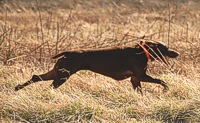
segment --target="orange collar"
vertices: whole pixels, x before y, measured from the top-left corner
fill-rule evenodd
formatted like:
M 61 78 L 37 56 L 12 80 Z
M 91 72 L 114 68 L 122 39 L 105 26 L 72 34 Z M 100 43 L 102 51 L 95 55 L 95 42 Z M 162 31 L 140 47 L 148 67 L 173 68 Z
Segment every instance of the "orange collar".
M 150 60 L 150 56 L 148 51 L 147 50 L 144 45 L 146 44 L 144 43 L 141 44 L 143 45 L 140 45 L 143 49 L 146 55 L 148 60 Z

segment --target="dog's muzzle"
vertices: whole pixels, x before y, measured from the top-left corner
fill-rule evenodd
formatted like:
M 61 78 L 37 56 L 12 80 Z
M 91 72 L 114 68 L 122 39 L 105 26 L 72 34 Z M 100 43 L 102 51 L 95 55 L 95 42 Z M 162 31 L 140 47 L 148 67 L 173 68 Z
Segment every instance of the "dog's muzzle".
M 179 56 L 179 52 L 176 51 L 171 49 L 168 49 L 168 51 L 166 55 L 167 56 L 170 58 L 177 58 L 175 57 Z

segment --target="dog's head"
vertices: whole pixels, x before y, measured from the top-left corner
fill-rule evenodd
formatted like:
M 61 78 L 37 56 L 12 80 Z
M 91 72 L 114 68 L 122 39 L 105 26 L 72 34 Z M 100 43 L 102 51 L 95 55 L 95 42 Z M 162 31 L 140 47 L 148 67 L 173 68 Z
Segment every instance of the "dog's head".
M 147 50 L 150 56 L 150 59 L 153 60 L 157 59 L 161 60 L 166 64 L 168 64 L 168 62 L 166 61 L 164 57 L 175 58 L 180 54 L 177 51 L 170 49 L 169 48 L 166 44 L 162 42 L 146 41 L 140 41 L 140 45 L 143 49 L 144 51 L 144 48 Z

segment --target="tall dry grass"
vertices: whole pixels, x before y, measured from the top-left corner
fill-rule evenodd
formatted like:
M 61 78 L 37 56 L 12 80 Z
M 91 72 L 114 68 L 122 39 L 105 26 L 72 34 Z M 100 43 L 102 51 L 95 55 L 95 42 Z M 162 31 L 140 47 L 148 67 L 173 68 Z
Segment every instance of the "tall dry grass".
M 112 6 L 103 8 L 83 9 L 84 7 L 78 7 L 74 9 L 64 9 L 58 8 L 52 11 L 47 11 L 36 3 L 32 9 L 28 9 L 23 3 L 15 3 L 11 4 L 7 3 L 2 13 L 0 13 L 0 118 L 1 122 L 200 122 L 200 86 L 199 82 L 200 78 L 199 71 L 200 73 L 200 54 L 199 50 L 200 46 L 200 37 L 199 27 L 200 11 L 197 9 L 193 10 L 191 6 L 181 5 L 177 7 L 173 4 L 165 8 L 149 9 L 150 11 L 139 10 L 135 11 L 124 4 L 120 5 L 111 2 Z M 169 92 L 163 93 L 162 88 L 158 85 L 142 83 L 144 93 L 144 97 L 133 91 L 131 84 L 128 79 L 119 82 L 104 76 L 88 71 L 80 71 L 69 78 L 66 83 L 56 90 L 49 89 L 50 81 L 37 83 L 31 85 L 17 92 L 14 91 L 14 87 L 18 84 L 26 81 L 34 74 L 39 74 L 44 73 L 53 67 L 54 61 L 50 57 L 65 50 L 94 49 L 117 46 L 130 45 L 140 40 L 141 36 L 146 40 L 151 40 L 162 41 L 169 44 L 170 47 L 179 51 L 181 55 L 178 59 L 169 61 L 173 66 L 166 68 L 162 63 L 154 62 L 149 64 L 148 73 L 167 82 L 170 88 Z M 17 6 L 19 10 L 16 11 Z

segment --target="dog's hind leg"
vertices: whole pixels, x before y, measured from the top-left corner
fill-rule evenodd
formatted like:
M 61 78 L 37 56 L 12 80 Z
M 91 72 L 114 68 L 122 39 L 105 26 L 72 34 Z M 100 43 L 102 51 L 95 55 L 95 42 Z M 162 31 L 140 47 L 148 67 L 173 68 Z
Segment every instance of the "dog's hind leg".
M 15 87 L 15 91 L 17 91 L 31 84 L 36 82 L 41 81 L 53 80 L 55 77 L 56 73 L 56 69 L 60 61 L 58 61 L 55 65 L 53 69 L 50 71 L 44 74 L 38 75 L 33 75 L 31 79 L 23 84 L 20 85 L 20 84 Z
M 55 89 L 62 85 L 71 75 L 75 73 L 79 70 L 80 70 L 81 64 L 81 62 L 79 58 L 77 57 L 74 57 L 70 58 L 63 58 L 59 60 L 61 60 L 58 66 L 56 71 L 56 75 L 52 84 L 51 85 L 52 88 Z
M 33 75 L 31 79 L 23 84 L 20 85 L 20 84 L 15 87 L 15 91 L 17 91 L 31 84 L 36 82 L 41 81 L 53 80 L 55 77 L 55 72 L 56 72 L 55 68 L 50 71 L 44 74 L 38 75 Z
M 62 85 L 71 75 L 72 74 L 70 70 L 64 69 L 59 69 L 57 72 L 56 76 L 52 84 L 51 85 L 52 88 L 55 89 Z

